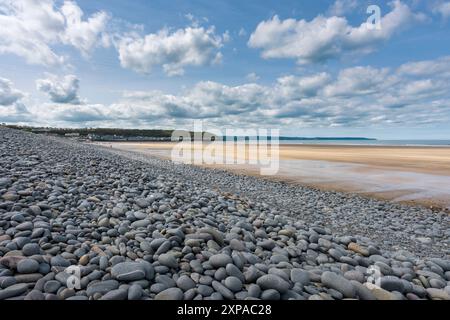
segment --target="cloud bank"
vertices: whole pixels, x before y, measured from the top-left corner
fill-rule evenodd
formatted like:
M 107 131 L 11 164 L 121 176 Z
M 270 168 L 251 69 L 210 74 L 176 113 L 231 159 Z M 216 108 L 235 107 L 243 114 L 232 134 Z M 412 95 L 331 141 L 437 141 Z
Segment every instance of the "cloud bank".
M 341 70 L 335 74 L 323 72 L 301 76 L 291 75 L 280 77 L 271 85 L 264 85 L 253 83 L 232 86 L 210 81 L 200 81 L 192 87 L 176 95 L 157 91 L 133 91 L 125 92 L 120 100 L 110 105 L 95 104 L 51 103 L 32 108 L 37 116 L 44 122 L 84 126 L 97 125 L 155 126 L 163 123 L 167 126 L 176 126 L 195 119 L 204 119 L 216 125 L 248 125 L 248 119 L 252 119 L 252 126 L 295 126 L 299 128 L 314 127 L 326 127 L 419 126 L 450 122 L 450 56 L 434 60 L 411 62 L 395 68 L 376 68 L 369 66 L 358 66 Z

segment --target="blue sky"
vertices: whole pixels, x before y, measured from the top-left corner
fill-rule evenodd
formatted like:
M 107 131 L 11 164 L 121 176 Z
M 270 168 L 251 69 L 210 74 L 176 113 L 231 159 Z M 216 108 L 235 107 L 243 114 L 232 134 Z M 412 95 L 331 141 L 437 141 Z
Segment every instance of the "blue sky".
M 365 136 L 394 139 L 433 138 L 450 139 L 450 2 L 413 0 L 377 1 L 338 0 L 334 1 L 98 1 L 87 0 L 69 1 L 0 0 L 0 122 L 73 127 L 93 127 L 190 128 L 194 119 L 203 120 L 206 126 L 251 128 L 280 128 L 283 135 L 318 136 Z M 366 23 L 369 16 L 366 11 L 369 5 L 377 5 L 381 10 L 380 30 L 370 29 Z

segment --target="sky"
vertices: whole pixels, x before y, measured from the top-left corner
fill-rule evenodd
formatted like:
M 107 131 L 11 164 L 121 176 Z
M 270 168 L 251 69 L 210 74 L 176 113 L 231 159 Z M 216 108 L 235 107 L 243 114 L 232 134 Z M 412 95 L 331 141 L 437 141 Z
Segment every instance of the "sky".
M 205 128 L 279 129 L 284 136 L 359 136 L 383 139 L 450 139 L 450 0 L 404 0 L 382 1 L 351 0 L 283 1 L 148 0 L 120 1 L 79 0 L 75 1 L 43 0 L 0 0 L 0 123 L 40 126 L 192 129 L 194 121 L 202 121 Z

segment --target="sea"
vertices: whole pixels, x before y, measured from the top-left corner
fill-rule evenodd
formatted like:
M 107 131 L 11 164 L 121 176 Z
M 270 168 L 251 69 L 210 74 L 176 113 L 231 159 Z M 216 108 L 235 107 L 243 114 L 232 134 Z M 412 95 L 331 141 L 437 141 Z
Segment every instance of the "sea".
M 325 140 L 319 139 L 301 139 L 299 140 L 280 140 L 280 144 L 293 144 L 316 145 L 348 145 L 387 146 L 425 146 L 446 147 L 450 147 L 450 140 L 351 140 L 335 139 L 337 140 L 329 139 Z

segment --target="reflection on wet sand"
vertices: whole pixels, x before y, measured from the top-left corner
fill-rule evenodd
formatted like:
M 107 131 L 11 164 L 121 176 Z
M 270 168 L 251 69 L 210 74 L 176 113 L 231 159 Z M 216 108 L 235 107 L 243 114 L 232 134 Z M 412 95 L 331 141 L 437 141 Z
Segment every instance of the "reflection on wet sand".
M 309 185 L 329 190 L 334 190 L 365 194 L 394 201 L 411 202 L 431 206 L 450 208 L 450 148 L 416 147 L 378 147 L 356 146 L 316 146 L 294 145 L 280 145 L 280 161 L 278 174 L 267 178 Z M 113 148 L 138 152 L 162 158 L 170 159 L 173 143 L 112 143 Z M 260 175 L 260 166 L 247 164 L 233 165 L 216 164 L 207 167 L 223 168 L 240 173 L 254 175 Z M 195 157 L 201 156 L 201 150 L 194 150 Z M 248 153 L 243 157 L 248 159 Z

